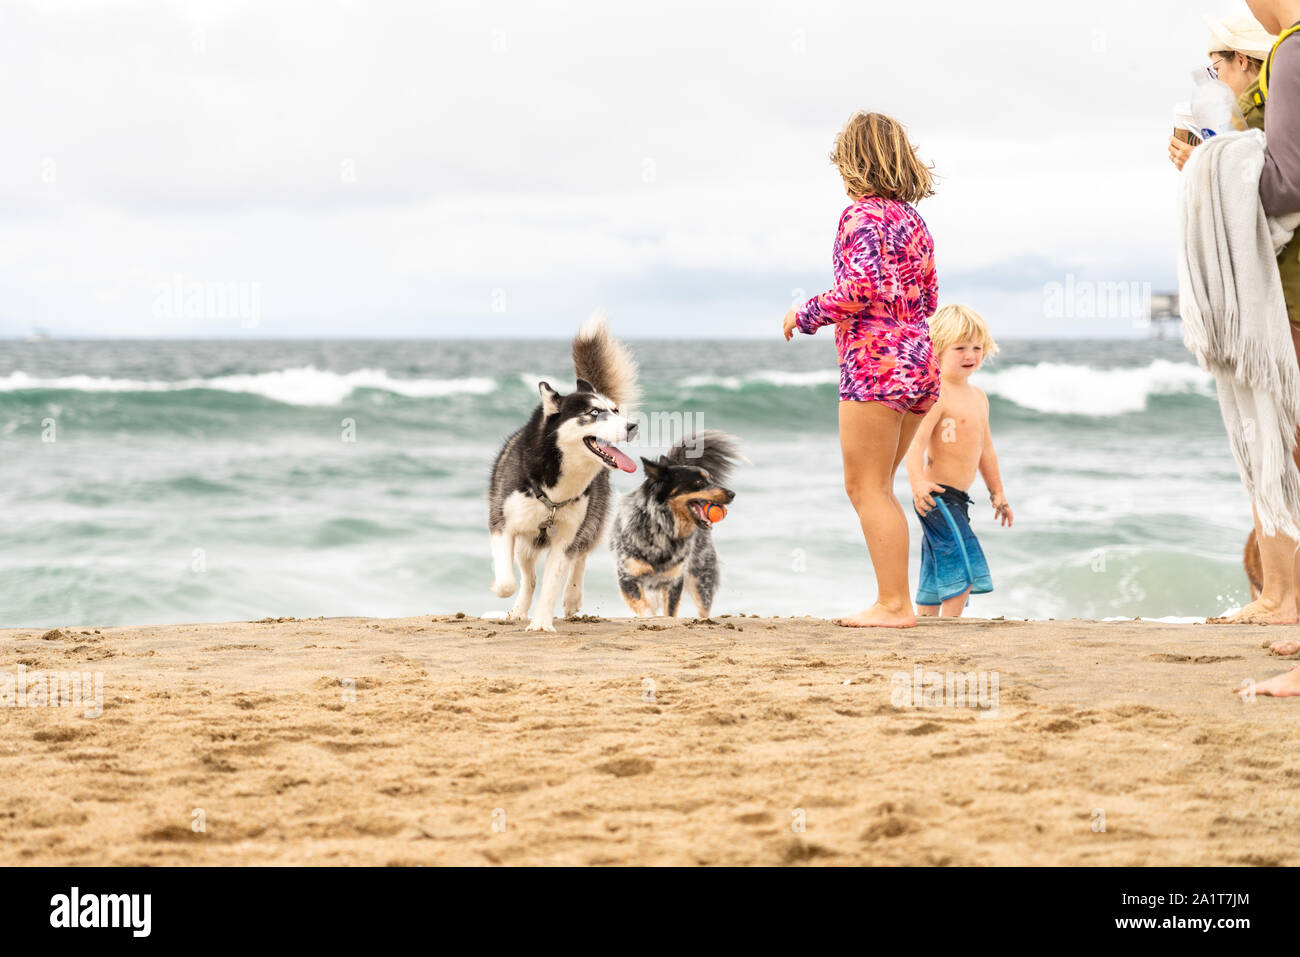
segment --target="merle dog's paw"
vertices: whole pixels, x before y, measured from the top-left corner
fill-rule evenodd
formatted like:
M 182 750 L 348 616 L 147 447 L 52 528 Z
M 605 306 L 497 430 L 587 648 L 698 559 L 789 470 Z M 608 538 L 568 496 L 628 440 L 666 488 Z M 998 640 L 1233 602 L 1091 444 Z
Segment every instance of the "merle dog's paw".
M 499 582 L 494 580 L 491 586 L 493 593 L 502 598 L 508 597 L 514 594 L 517 588 L 517 582 L 513 581 Z

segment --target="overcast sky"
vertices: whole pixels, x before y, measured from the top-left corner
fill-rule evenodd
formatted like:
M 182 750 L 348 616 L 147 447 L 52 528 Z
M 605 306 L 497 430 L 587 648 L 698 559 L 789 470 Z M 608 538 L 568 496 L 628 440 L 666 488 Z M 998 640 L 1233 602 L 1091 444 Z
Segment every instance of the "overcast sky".
M 1211 6 L 1166 0 L 722 3 L 476 2 L 124 2 L 7 2 L 0 10 L 4 150 L 0 152 L 0 336 L 26 336 L 37 327 L 57 336 L 565 336 L 597 305 L 628 335 L 773 336 L 792 299 L 827 287 L 834 230 L 846 197 L 827 155 L 838 127 L 857 108 L 894 113 L 939 175 L 937 195 L 918 206 L 935 236 L 941 300 L 971 302 L 1005 335 L 1132 335 L 1132 319 L 1063 318 L 1044 307 L 1046 283 L 1150 283 L 1156 291 L 1172 288 L 1176 174 L 1165 155 L 1173 103 L 1188 99 L 1192 68 L 1207 61 L 1203 14 L 1244 10 L 1240 1 Z

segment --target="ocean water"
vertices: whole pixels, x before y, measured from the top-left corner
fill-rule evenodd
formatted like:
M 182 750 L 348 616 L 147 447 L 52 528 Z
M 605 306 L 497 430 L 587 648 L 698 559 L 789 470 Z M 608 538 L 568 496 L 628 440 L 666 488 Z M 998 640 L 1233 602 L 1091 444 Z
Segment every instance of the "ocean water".
M 498 443 L 528 417 L 539 377 L 571 389 L 573 376 L 565 342 L 82 342 L 6 343 L 0 355 L 0 625 L 131 624 L 345 615 L 500 614 L 510 603 L 491 594 L 484 486 Z M 972 516 L 991 564 L 996 591 L 972 601 L 971 615 L 1029 617 L 1204 616 L 1241 604 L 1249 597 L 1239 558 L 1250 520 L 1208 378 L 1176 342 L 1002 342 L 1003 353 L 974 378 L 991 396 L 992 429 L 1016 525 L 998 528 L 977 479 Z M 859 609 L 873 597 L 868 557 L 843 489 L 836 429 L 836 374 L 831 336 L 793 342 L 631 342 L 644 371 L 646 435 L 628 451 L 656 455 L 687 425 L 733 431 L 752 461 L 733 480 L 738 499 L 714 533 L 724 572 L 715 612 L 831 615 Z M 607 547 L 588 562 L 586 612 L 624 616 Z M 641 476 L 613 475 L 615 489 L 628 490 Z M 913 516 L 913 583 L 920 550 Z M 910 502 L 902 472 L 897 489 Z

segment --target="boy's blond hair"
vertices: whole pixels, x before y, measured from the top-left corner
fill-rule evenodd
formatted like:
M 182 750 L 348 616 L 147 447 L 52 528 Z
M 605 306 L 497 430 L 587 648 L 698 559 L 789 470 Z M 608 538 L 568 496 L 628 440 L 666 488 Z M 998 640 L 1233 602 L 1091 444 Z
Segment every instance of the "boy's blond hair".
M 949 304 L 940 308 L 929 321 L 929 332 L 936 358 L 949 346 L 966 341 L 977 341 L 982 346 L 984 359 L 990 359 L 999 352 L 984 317 L 967 305 Z
M 837 136 L 830 158 L 841 174 L 847 193 L 855 199 L 871 196 L 913 203 L 934 194 L 931 168 L 922 163 L 908 139 L 904 127 L 891 117 L 879 113 L 859 112 L 852 116 Z

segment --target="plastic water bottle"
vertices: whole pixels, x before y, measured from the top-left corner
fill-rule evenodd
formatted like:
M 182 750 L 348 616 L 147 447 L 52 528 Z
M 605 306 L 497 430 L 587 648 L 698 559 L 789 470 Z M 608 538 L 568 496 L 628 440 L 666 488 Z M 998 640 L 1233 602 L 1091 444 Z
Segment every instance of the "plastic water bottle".
M 1240 110 L 1231 89 L 1212 75 L 1208 69 L 1193 70 L 1193 78 L 1196 85 L 1191 98 L 1191 111 L 1195 124 L 1200 130 L 1203 139 L 1240 128 L 1233 120 L 1241 118 Z

